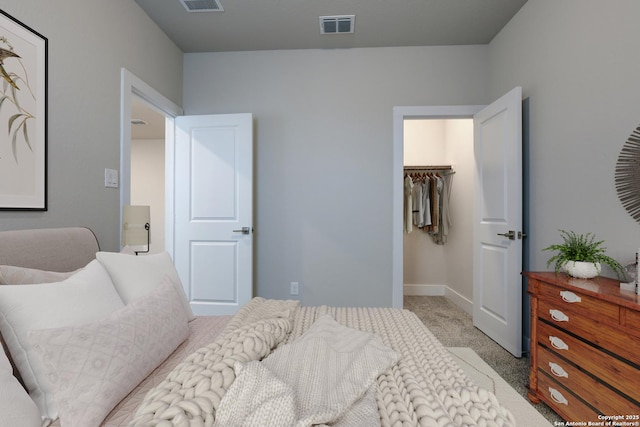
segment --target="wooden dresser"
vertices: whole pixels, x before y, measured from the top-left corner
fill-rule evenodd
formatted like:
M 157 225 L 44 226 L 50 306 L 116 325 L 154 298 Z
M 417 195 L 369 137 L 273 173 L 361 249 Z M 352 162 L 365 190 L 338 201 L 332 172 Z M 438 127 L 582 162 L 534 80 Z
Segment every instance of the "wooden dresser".
M 620 290 L 619 282 L 608 278 L 578 279 L 551 272 L 527 272 L 529 293 L 531 297 L 531 360 L 529 398 L 534 404 L 543 401 L 568 422 L 589 422 L 616 421 L 630 423 L 620 425 L 640 425 L 640 297 L 633 292 Z

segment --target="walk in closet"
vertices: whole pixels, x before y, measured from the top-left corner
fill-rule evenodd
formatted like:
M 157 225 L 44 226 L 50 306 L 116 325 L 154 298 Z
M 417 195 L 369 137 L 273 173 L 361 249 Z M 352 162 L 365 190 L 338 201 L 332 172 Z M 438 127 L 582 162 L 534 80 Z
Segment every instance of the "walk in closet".
M 473 119 L 404 119 L 404 176 L 415 185 L 423 185 L 422 190 L 430 189 L 429 197 L 422 197 L 423 202 L 428 199 L 428 203 L 419 204 L 410 202 L 411 216 L 407 215 L 405 219 L 403 260 L 404 290 L 405 295 L 447 295 L 464 308 L 471 311 L 471 302 L 467 296 L 473 295 L 472 284 L 472 251 L 473 175 L 474 171 L 473 150 Z M 439 181 L 433 177 L 439 177 L 443 191 L 439 193 L 432 190 Z M 433 200 L 438 194 L 447 200 Z M 439 209 L 434 212 L 439 218 L 433 218 L 433 207 Z M 414 193 L 414 200 L 420 200 Z M 430 226 L 429 219 L 433 222 Z

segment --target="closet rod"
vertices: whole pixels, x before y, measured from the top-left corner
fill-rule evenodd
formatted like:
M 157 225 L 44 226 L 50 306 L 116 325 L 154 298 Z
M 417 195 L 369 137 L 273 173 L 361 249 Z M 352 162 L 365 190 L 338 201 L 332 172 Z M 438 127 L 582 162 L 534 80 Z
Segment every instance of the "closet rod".
M 433 171 L 452 170 L 452 166 L 448 165 L 449 166 L 404 166 L 404 170 L 412 170 L 429 171 Z

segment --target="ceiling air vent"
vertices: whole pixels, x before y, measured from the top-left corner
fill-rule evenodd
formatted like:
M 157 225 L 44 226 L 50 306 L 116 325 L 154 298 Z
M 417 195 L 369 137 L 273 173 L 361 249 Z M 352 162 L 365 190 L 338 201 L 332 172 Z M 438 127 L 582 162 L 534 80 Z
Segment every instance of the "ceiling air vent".
M 320 30 L 321 34 L 343 34 L 354 33 L 355 15 L 338 15 L 334 16 L 319 16 Z
M 224 11 L 221 4 L 218 0 L 180 0 L 180 1 L 188 12 L 220 12 Z

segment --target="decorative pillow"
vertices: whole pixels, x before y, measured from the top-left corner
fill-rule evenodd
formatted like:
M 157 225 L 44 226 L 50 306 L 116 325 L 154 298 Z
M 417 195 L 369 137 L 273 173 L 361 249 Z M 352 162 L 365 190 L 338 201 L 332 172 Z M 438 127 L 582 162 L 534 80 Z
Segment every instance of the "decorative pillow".
M 0 331 L 31 397 L 37 405 L 43 417 L 53 419 L 57 418 L 57 411 L 50 392 L 50 386 L 44 374 L 40 360 L 34 353 L 32 346 L 27 337 L 27 333 L 31 330 L 80 324 L 101 319 L 124 306 L 122 301 L 115 289 L 107 272 L 98 261 L 94 260 L 76 274 L 61 282 L 29 285 L 10 285 L 0 286 Z
M 180 296 L 189 320 L 194 320 L 194 316 L 190 306 L 181 282 L 170 255 L 166 251 L 162 253 L 142 256 L 134 256 L 112 252 L 97 252 L 96 257 L 109 273 L 116 289 L 123 301 L 127 304 L 136 299 L 147 295 L 156 288 L 165 275 L 169 276 Z
M 51 383 L 62 427 L 85 427 L 98 426 L 115 406 L 186 339 L 189 333 L 188 320 L 178 294 L 169 277 L 165 276 L 160 285 L 148 296 L 134 301 L 113 313 L 106 319 L 84 325 L 31 331 L 29 337 L 36 351 L 41 358 L 44 368 Z
M 13 375 L 19 382 L 24 388 L 24 382 L 12 358 L 7 345 L 0 332 L 0 345 L 5 356 L 8 360 L 13 372 Z
M 57 282 L 65 280 L 80 270 L 76 270 L 71 272 L 58 272 L 27 268 L 4 265 L 0 265 L 0 285 L 36 284 Z
M 6 265 L 0 265 L 0 285 L 10 285 L 33 284 L 50 283 L 62 281 L 79 271 L 80 269 L 70 272 L 58 272 L 35 269 Z M 0 343 L 5 350 L 10 363 L 14 370 L 14 375 L 19 381 L 24 383 L 6 347 L 4 340 L 0 333 Z
M 28 395 L 23 387 L 13 375 L 11 366 L 4 352 L 0 352 L 0 425 L 7 426 L 40 427 L 41 421 L 39 410 L 33 401 Z

